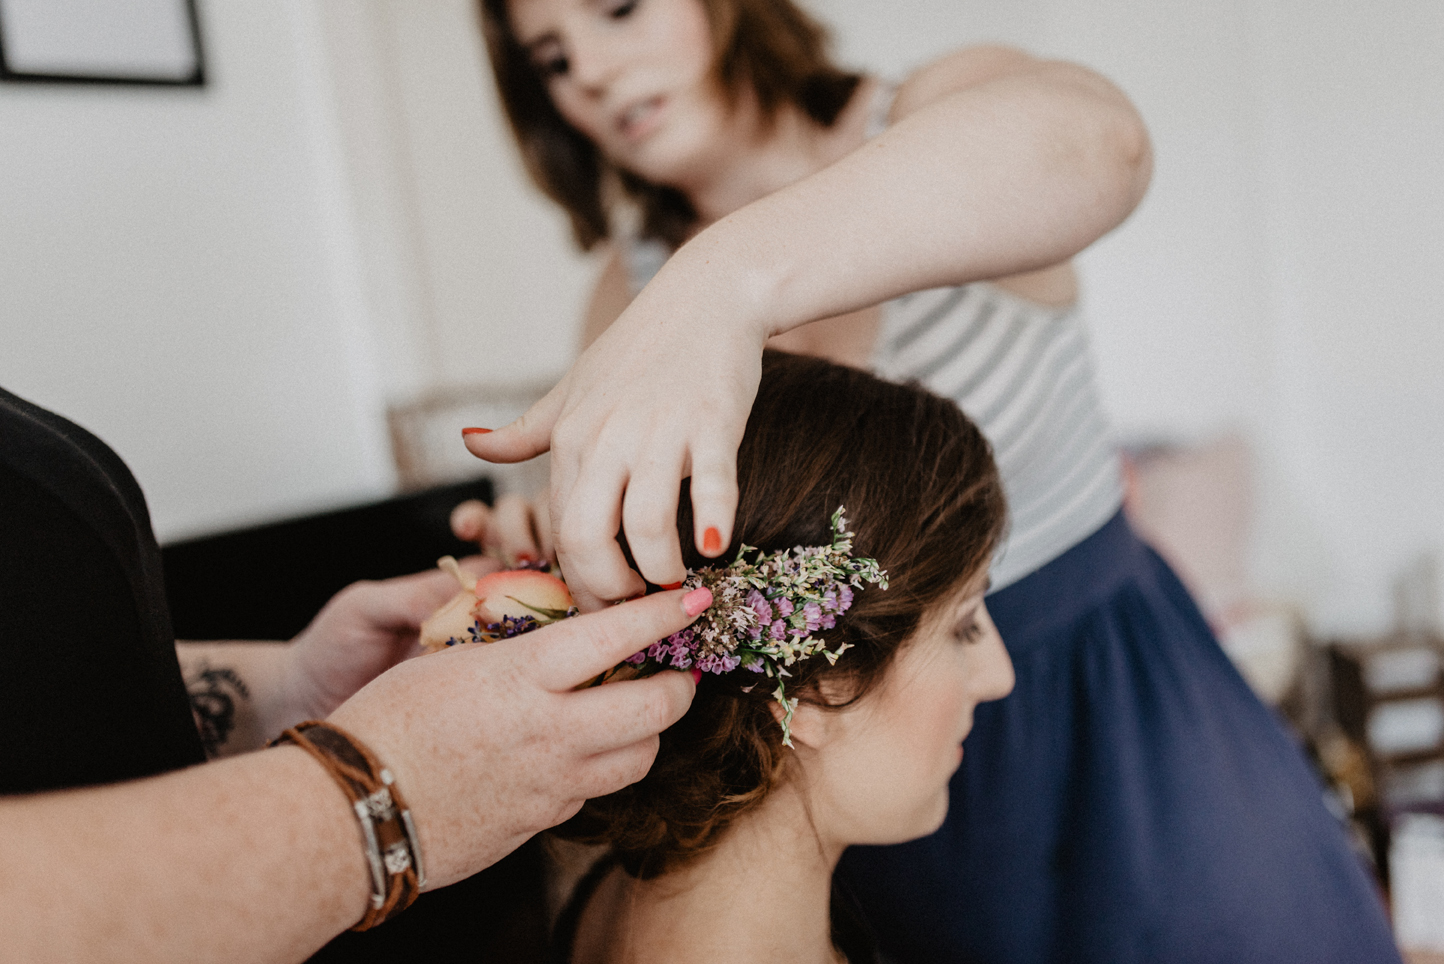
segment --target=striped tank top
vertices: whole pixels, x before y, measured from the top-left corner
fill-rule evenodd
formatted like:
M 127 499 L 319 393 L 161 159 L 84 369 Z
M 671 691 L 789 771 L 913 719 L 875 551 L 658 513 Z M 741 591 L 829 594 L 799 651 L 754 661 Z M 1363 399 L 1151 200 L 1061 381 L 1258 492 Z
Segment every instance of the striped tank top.
M 987 282 L 911 293 L 886 303 L 871 366 L 879 376 L 899 382 L 915 381 L 939 395 L 955 400 L 992 443 L 1009 507 L 1009 528 L 991 566 L 992 589 L 999 589 L 1036 570 L 1099 529 L 1122 505 L 1122 487 L 1119 461 L 1099 395 L 1084 328 L 1075 308 L 1053 309 L 1025 300 Z
M 990 569 L 992 591 L 999 590 L 1045 565 L 1102 527 L 1121 507 L 1123 494 L 1120 463 L 1098 390 L 1085 330 L 1075 306 L 1054 309 L 1022 298 L 987 282 L 913 292 L 883 304 L 880 330 L 870 365 L 875 374 L 892 381 L 917 383 L 956 402 L 991 442 L 1008 503 L 1010 523 Z M 618 242 L 634 295 L 657 273 L 671 252 L 659 240 L 623 236 Z M 883 130 L 895 87 L 880 84 L 868 136 Z

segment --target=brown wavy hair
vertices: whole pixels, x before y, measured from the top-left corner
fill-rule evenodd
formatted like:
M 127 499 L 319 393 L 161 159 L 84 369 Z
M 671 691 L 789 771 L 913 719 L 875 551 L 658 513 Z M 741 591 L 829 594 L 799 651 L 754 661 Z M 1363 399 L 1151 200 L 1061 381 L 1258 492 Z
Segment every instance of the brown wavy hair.
M 612 234 L 607 208 L 608 181 L 614 183 L 640 207 L 642 236 L 658 238 L 674 248 L 680 246 L 694 226 L 697 214 L 680 190 L 653 183 L 610 165 L 591 141 L 565 121 L 552 102 L 543 79 L 512 31 L 505 0 L 479 0 L 480 21 L 499 95 L 529 174 L 539 188 L 568 212 L 576 243 L 585 251 Z M 856 88 L 861 76 L 840 69 L 830 61 L 826 29 L 789 0 L 701 0 L 708 14 L 713 38 L 715 78 L 733 105 L 750 90 L 767 122 L 773 120 L 783 105 L 793 105 L 824 127 L 832 126 Z
M 899 385 L 819 359 L 770 351 L 764 354 L 761 384 L 738 455 L 739 506 L 729 560 L 742 542 L 768 551 L 830 542 L 829 517 L 839 505 L 846 506 L 857 555 L 874 557 L 889 573 L 890 589 L 864 588 L 834 629 L 823 634 L 831 647 L 844 640 L 854 646 L 832 667 L 822 658 L 799 662 L 787 684 L 788 694 L 819 706 L 843 707 L 863 698 L 879 682 L 901 646 L 917 631 L 922 614 L 986 568 L 1005 523 L 1004 497 L 989 444 L 954 403 L 912 385 Z M 590 802 L 558 832 L 564 837 L 611 844 L 629 874 L 645 878 L 663 874 L 714 844 L 734 820 L 758 804 L 783 777 L 788 758 L 772 708 L 771 686 L 743 687 L 758 680 L 744 670 L 722 676 L 704 675 L 688 714 L 662 734 L 659 753 L 651 770 L 639 783 Z M 696 553 L 685 485 L 677 524 L 687 566 L 698 569 L 712 562 Z M 826 679 L 829 693 L 846 695 L 842 702 L 822 700 L 818 684 Z

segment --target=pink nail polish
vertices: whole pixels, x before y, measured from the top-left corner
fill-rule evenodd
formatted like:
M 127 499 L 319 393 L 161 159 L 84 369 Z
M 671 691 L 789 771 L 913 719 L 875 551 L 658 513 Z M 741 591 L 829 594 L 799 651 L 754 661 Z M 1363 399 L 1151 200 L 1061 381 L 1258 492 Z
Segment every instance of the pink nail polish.
M 694 667 L 690 671 L 694 681 L 694 685 L 699 684 L 702 676 L 702 671 Z
M 688 616 L 695 617 L 709 607 L 713 601 L 713 596 L 711 590 L 705 587 L 700 587 L 691 591 L 684 596 L 682 601 L 684 610 Z

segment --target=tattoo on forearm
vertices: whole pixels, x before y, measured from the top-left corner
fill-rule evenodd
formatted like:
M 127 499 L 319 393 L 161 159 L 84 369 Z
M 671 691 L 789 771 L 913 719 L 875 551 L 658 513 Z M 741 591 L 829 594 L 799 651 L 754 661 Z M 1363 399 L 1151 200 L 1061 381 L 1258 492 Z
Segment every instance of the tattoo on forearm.
M 201 663 L 187 681 L 187 688 L 197 727 L 208 759 L 216 757 L 229 738 L 236 722 L 237 699 L 250 699 L 249 689 L 237 672 L 229 667 L 212 668 L 208 663 Z

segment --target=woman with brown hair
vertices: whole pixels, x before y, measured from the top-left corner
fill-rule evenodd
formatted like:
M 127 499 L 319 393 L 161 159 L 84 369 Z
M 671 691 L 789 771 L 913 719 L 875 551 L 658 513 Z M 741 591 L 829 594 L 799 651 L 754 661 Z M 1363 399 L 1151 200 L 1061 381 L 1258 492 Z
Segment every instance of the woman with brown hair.
M 503 463 L 553 451 L 549 519 L 534 536 L 527 512 L 462 513 L 460 529 L 529 553 L 555 551 L 583 608 L 684 579 L 687 559 L 718 558 L 736 538 L 737 450 L 758 385 L 762 346 L 783 347 L 924 386 L 959 403 L 991 442 L 1010 508 L 1010 530 L 992 560 L 990 604 L 1018 674 L 1013 695 L 980 708 L 964 762 L 952 781 L 954 806 L 939 834 L 899 847 L 854 849 L 841 864 L 889 953 L 903 961 L 1397 961 L 1380 905 L 1299 750 L 1228 662 L 1184 588 L 1121 517 L 1121 477 L 1089 357 L 1070 258 L 1123 220 L 1140 200 L 1152 172 L 1148 135 L 1127 97 L 1090 70 L 994 46 L 959 49 L 894 84 L 832 66 L 821 29 L 789 0 L 481 0 L 482 21 L 503 101 L 532 177 L 568 211 L 581 246 L 608 245 L 585 325 L 585 351 L 557 387 L 513 425 L 466 435 L 475 455 Z M 679 540 L 674 522 L 679 480 L 688 477 L 691 527 Z
M 743 543 L 766 555 L 830 543 L 829 518 L 844 505 L 855 557 L 871 556 L 886 573 L 885 586 L 862 584 L 820 637 L 837 659 L 801 658 L 788 667 L 785 696 L 798 702 L 790 715 L 778 706 L 773 683 L 743 666 L 703 675 L 690 712 L 664 733 L 656 763 L 644 779 L 626 790 L 591 801 L 560 833 L 609 845 L 609 851 L 578 888 L 557 929 L 556 962 L 611 962 L 852 961 L 875 960 L 865 929 L 832 884 L 833 870 L 847 845 L 896 843 L 935 832 L 948 809 L 948 787 L 977 703 L 1004 696 L 1012 686 L 1012 666 L 983 604 L 989 558 L 1004 524 L 1003 494 L 987 443 L 952 402 L 817 359 L 771 352 L 763 359 L 762 387 L 739 452 L 740 498 L 732 560 Z M 692 550 L 687 565 L 702 573 L 717 564 Z M 684 508 L 677 524 L 684 533 L 692 524 Z

